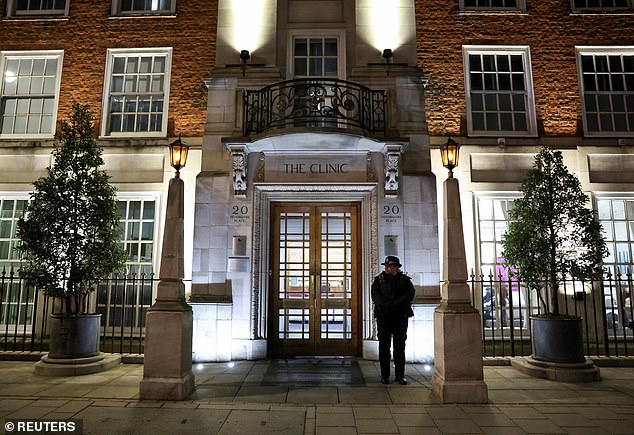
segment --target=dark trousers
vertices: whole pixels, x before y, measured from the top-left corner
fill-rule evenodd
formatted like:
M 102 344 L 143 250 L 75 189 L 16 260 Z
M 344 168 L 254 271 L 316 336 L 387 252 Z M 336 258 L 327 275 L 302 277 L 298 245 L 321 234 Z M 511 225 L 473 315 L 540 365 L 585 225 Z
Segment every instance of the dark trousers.
M 404 377 L 405 361 L 405 344 L 407 337 L 408 318 L 403 315 L 398 317 L 381 317 L 377 318 L 377 324 L 379 344 L 379 356 L 381 373 L 381 377 L 388 379 L 390 375 L 390 348 L 393 340 L 393 355 L 395 367 L 395 375 L 396 379 Z

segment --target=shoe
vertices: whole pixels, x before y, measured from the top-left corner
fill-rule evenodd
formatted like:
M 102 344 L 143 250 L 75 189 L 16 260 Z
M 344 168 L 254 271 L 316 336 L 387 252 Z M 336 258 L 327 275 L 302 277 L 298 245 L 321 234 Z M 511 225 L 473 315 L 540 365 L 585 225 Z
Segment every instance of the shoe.
M 408 383 L 406 379 L 407 378 L 402 377 L 401 378 L 397 378 L 396 377 L 395 382 L 397 382 L 401 385 L 407 385 Z
M 385 384 L 385 385 L 389 384 L 389 379 L 384 377 L 381 377 L 381 384 Z

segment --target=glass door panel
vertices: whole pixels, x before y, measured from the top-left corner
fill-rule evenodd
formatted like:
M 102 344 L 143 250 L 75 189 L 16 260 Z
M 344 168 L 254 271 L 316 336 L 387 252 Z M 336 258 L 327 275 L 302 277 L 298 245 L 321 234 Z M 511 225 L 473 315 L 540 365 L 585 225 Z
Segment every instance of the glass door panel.
M 359 270 L 356 246 L 358 242 L 358 204 L 344 204 L 333 206 L 318 205 L 274 204 L 272 208 L 272 223 L 271 317 L 270 352 L 272 356 L 319 355 L 356 355 L 358 350 L 358 324 L 357 286 Z

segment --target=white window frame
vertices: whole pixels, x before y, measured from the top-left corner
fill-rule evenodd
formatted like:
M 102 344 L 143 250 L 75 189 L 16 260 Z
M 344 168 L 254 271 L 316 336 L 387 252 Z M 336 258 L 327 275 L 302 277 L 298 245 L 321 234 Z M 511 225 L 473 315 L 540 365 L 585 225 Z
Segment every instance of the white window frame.
M 63 50 L 50 50 L 46 51 L 0 51 L 0 74 L 3 74 L 7 59 L 43 59 L 57 59 L 57 66 L 55 87 L 54 96 L 54 104 L 52 116 L 52 120 L 53 124 L 50 133 L 41 133 L 35 134 L 26 132 L 24 133 L 16 133 L 2 134 L 0 129 L 0 139 L 53 139 L 56 131 L 60 89 L 63 61 Z M 0 109 L 4 93 L 4 78 L 0 76 Z M 0 111 L 0 117 L 4 113 Z
M 152 269 L 154 274 L 158 277 L 159 258 L 157 258 L 159 251 L 159 241 L 161 223 L 160 220 L 161 214 L 160 192 L 118 192 L 117 194 L 116 201 L 123 201 L 127 202 L 136 201 L 154 201 L 155 207 L 152 258 Z M 126 267 L 127 265 L 127 259 L 126 261 Z
M 506 192 L 499 192 L 488 191 L 484 192 L 474 192 L 473 199 L 473 216 L 475 240 L 476 264 L 476 274 L 475 279 L 477 283 L 482 279 L 482 287 L 475 292 L 476 298 L 476 309 L 480 310 L 484 310 L 482 299 L 485 296 L 479 291 L 484 289 L 490 277 L 490 271 L 495 275 L 496 271 L 482 270 L 482 265 L 481 250 L 482 246 L 480 206 L 479 202 L 482 200 L 503 200 L 507 201 L 520 199 L 522 195 L 520 191 Z M 520 288 L 517 293 L 522 295 L 524 300 L 521 304 L 521 314 L 519 310 L 520 303 L 514 298 L 514 311 L 514 320 L 518 320 L 519 315 L 523 320 L 517 325 L 507 325 L 491 322 L 491 326 L 486 326 L 485 331 L 486 337 L 490 338 L 498 335 L 501 329 L 508 330 L 512 328 L 517 331 L 521 330 L 528 330 L 529 324 L 528 318 L 533 314 L 536 309 L 536 300 L 531 305 L 532 312 L 529 313 L 528 300 L 531 296 L 530 292 L 525 288 Z M 497 310 L 500 310 L 500 295 L 496 293 L 496 314 L 500 314 Z M 492 222 L 501 221 L 493 215 L 491 219 L 485 219 Z M 495 286 L 499 279 L 496 275 L 492 277 Z M 494 227 L 494 238 L 493 243 L 502 242 L 497 240 Z M 507 219 L 507 228 L 511 220 Z M 494 264 L 497 266 L 497 257 Z M 485 314 L 481 312 L 482 317 Z
M 29 17 L 38 16 L 42 17 L 53 16 L 59 16 L 68 17 L 69 13 L 69 6 L 70 0 L 65 0 L 65 5 L 64 9 L 42 10 L 17 10 L 17 0 L 7 0 L 6 7 L 7 17 Z
M 21 331 L 25 330 L 27 336 L 31 336 L 31 330 L 30 326 L 37 321 L 37 315 L 35 312 L 31 313 L 31 322 L 26 324 L 26 330 L 24 323 L 20 323 L 20 314 L 25 308 L 25 304 L 21 294 L 17 301 L 12 302 L 8 302 L 8 305 L 18 306 L 17 313 L 17 323 L 2 323 L 5 317 L 0 316 L 0 323 L 2 332 L 6 329 L 10 332 Z M 30 194 L 26 192 L 6 192 L 0 192 L 0 202 L 8 201 L 25 201 L 27 206 L 30 200 Z M 20 292 L 24 291 L 26 287 L 26 283 L 18 277 L 17 270 L 21 264 L 21 260 L 14 260 L 10 259 L 0 259 L 1 262 L 15 264 L 16 268 L 13 272 L 16 272 L 14 280 L 14 284 L 19 284 Z M 26 310 L 29 306 L 34 307 L 36 292 L 29 292 L 29 299 L 26 303 Z M 10 269 L 7 268 L 5 278 L 5 291 L 9 288 L 10 276 Z M 2 302 L 4 316 L 8 316 L 6 309 L 7 300 Z M 16 237 L 8 237 L 14 243 L 20 241 L 16 233 Z M 13 215 L 14 225 L 17 225 L 17 217 Z M 0 267 L 0 275 L 2 272 L 2 267 Z
M 535 102 L 533 87 L 533 83 L 530 50 L 530 46 L 491 46 L 463 45 L 463 62 L 468 136 L 497 137 L 537 137 L 537 128 Z M 473 126 L 470 76 L 469 65 L 469 54 L 517 55 L 521 55 L 523 60 L 524 73 L 524 84 L 526 95 L 526 115 L 527 131 L 514 131 L 502 130 L 496 131 L 474 130 Z
M 585 137 L 634 137 L 634 125 L 630 125 L 630 131 L 589 131 L 586 110 L 586 97 L 584 87 L 582 64 L 582 56 L 586 55 L 591 56 L 599 55 L 604 56 L 612 54 L 625 55 L 630 55 L 634 56 L 634 46 L 575 46 L 576 52 L 577 68 L 583 120 L 583 129 Z M 628 95 L 624 90 L 622 95 Z M 608 112 L 596 112 L 599 114 Z M 631 96 L 634 96 L 634 92 L 632 92 Z M 613 95 L 613 92 L 608 93 Z M 612 103 L 612 98 L 609 102 Z
M 160 48 L 132 48 L 108 49 L 105 69 L 104 84 L 104 91 L 102 101 L 102 116 L 100 134 L 100 138 L 119 137 L 167 137 L 167 131 L 169 108 L 169 98 L 171 83 L 171 71 L 172 47 L 162 47 Z M 164 101 L 163 108 L 162 127 L 160 131 L 150 132 L 111 132 L 109 127 L 110 119 L 110 94 L 112 71 L 115 57 L 129 57 L 142 55 L 145 54 L 154 54 L 165 55 L 164 90 Z
M 141 16 L 168 15 L 175 15 L 176 9 L 176 0 L 170 0 L 170 10 L 159 10 L 155 11 L 151 10 L 137 11 L 122 11 L 121 8 L 122 4 L 122 0 L 112 0 L 111 15 L 114 16 Z
M 612 316 L 612 321 L 607 320 L 607 327 L 610 332 L 610 338 L 612 338 L 614 322 L 616 313 L 616 330 L 618 334 L 625 334 L 632 338 L 633 331 L 628 326 L 632 314 L 631 305 L 627 305 L 626 294 L 618 294 L 619 286 L 617 282 L 619 278 L 618 272 L 621 273 L 620 282 L 628 282 L 628 273 L 634 273 L 634 238 L 628 227 L 634 223 L 633 216 L 629 215 L 625 206 L 626 219 L 614 219 L 613 200 L 634 201 L 634 194 L 627 192 L 620 193 L 608 192 L 592 192 L 592 205 L 604 230 L 604 234 L 608 235 L 608 231 L 606 231 L 603 222 L 607 221 L 611 222 L 611 240 L 605 241 L 611 246 L 612 262 L 606 264 L 604 259 L 603 266 L 609 268 L 612 279 L 608 281 L 604 278 L 604 297 L 608 297 L 605 301 L 605 316 Z M 615 257 L 615 248 L 617 244 L 627 244 L 629 252 L 629 263 L 619 263 Z M 599 215 L 599 203 L 603 199 L 611 202 L 609 219 L 603 218 Z M 628 236 L 627 240 L 618 240 L 614 230 L 616 222 L 625 222 L 625 232 Z M 619 266 L 625 266 L 625 270 L 619 270 Z M 628 324 L 622 321 L 628 319 Z M 628 303 L 632 303 L 631 296 Z M 628 288 L 627 284 L 623 287 Z
M 570 8 L 573 13 L 615 13 L 630 12 L 634 12 L 634 0 L 626 0 L 627 5 L 624 7 L 582 7 L 578 8 L 575 4 L 575 0 L 570 0 Z
M 321 76 L 321 78 L 345 80 L 346 62 L 345 55 L 346 49 L 345 32 L 342 30 L 289 30 L 288 34 L 287 55 L 287 64 L 288 78 L 291 79 L 297 78 L 294 69 L 294 50 L 296 38 L 318 38 L 322 39 L 329 38 L 333 38 L 337 39 L 337 77 L 325 77 Z M 317 76 L 312 77 L 300 77 L 309 79 L 320 78 Z
M 519 12 L 526 12 L 526 5 L 525 0 L 516 0 L 518 6 L 512 7 L 484 6 L 465 6 L 465 0 L 459 0 L 459 7 L 461 12 L 489 13 L 498 13 L 502 12 L 506 13 Z M 489 3 L 493 0 L 488 0 Z
M 160 261 L 157 257 L 160 231 L 161 205 L 159 192 L 152 191 L 148 192 L 117 192 L 116 201 L 154 201 L 155 206 L 154 219 L 152 260 L 151 265 L 153 275 L 155 279 L 159 276 L 157 269 Z M 117 287 L 122 288 L 122 282 L 111 282 L 107 291 L 105 304 L 100 302 L 99 297 L 100 297 L 99 290 L 95 293 L 94 302 L 96 309 L 104 311 L 102 318 L 102 323 L 101 328 L 107 330 L 113 327 L 113 319 L 111 316 L 110 309 L 114 304 L 112 302 L 112 290 Z M 157 288 L 157 281 L 151 282 L 151 292 L 149 304 L 139 303 L 140 297 L 140 293 L 135 293 L 136 297 L 134 304 L 126 304 L 126 308 L 134 310 L 137 315 L 137 320 L 142 316 L 141 305 L 146 312 L 155 300 Z M 141 275 L 137 273 L 138 262 L 132 262 L 133 269 L 125 274 L 126 279 L 125 282 L 127 287 L 133 285 L 140 286 L 141 280 Z M 131 331 L 134 336 L 142 332 L 144 328 L 135 323 L 134 325 L 124 325 L 125 329 Z M 136 274 L 136 282 L 132 282 L 132 274 Z M 117 323 L 115 327 L 120 328 L 122 323 Z M 149 281 L 151 277 L 146 275 L 144 278 Z M 120 305 L 118 309 L 123 313 L 123 309 Z M 125 268 L 129 266 L 126 259 Z M 123 320 L 123 315 L 119 320 Z

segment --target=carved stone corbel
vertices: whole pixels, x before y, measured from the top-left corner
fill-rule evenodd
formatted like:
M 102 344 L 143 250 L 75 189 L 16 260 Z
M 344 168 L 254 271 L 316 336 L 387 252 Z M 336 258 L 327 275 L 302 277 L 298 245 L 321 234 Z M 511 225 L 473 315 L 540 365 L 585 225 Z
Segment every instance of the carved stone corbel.
M 385 146 L 385 161 L 384 165 L 385 179 L 384 190 L 386 198 L 391 198 L 398 197 L 401 150 L 402 149 L 401 145 L 395 144 L 390 144 Z
M 233 178 L 234 196 L 237 197 L 242 198 L 246 197 L 247 189 L 247 154 L 246 147 L 241 144 L 232 144 L 228 146 L 231 155 Z

